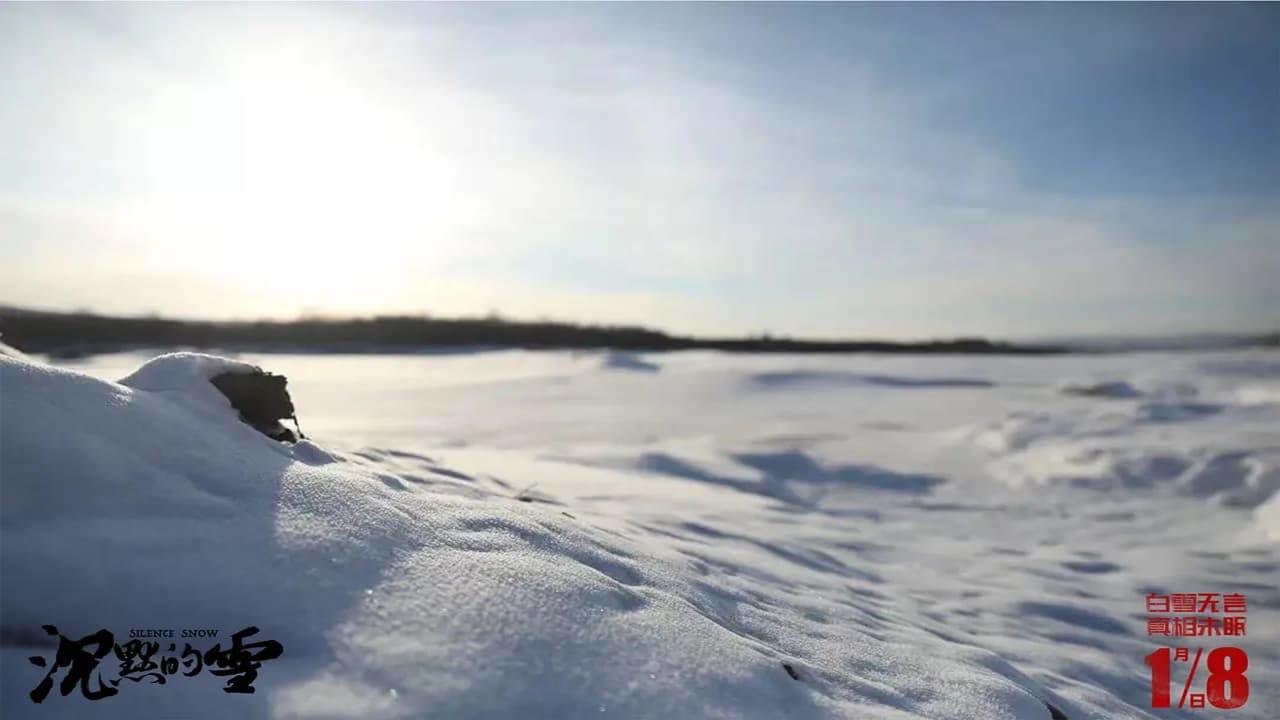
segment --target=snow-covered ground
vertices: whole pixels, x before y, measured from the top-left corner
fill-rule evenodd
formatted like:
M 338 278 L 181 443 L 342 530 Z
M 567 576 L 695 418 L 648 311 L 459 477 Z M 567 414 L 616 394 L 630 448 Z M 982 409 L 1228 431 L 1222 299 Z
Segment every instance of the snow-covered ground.
M 307 441 L 289 448 L 240 423 L 203 378 L 233 365 L 192 356 L 164 359 L 134 374 L 149 354 L 104 355 L 57 369 L 0 356 L 0 625 L 3 717 L 716 718 L 1050 718 L 1049 704 L 1070 718 L 1202 717 L 1208 710 L 1151 710 L 1145 655 L 1162 643 L 1146 637 L 1144 596 L 1150 592 L 1244 592 L 1248 600 L 1249 703 L 1230 718 L 1280 718 L 1280 352 L 1034 357 L 748 356 L 698 352 L 644 355 L 502 351 L 411 355 L 258 355 L 239 358 L 287 376 Z M 44 672 L 25 658 L 50 652 L 40 627 L 48 622 L 77 637 L 101 628 L 258 627 L 285 646 L 285 656 L 262 667 L 256 695 L 226 696 L 210 679 L 128 687 L 101 702 L 54 695 L 37 707 L 26 696 Z

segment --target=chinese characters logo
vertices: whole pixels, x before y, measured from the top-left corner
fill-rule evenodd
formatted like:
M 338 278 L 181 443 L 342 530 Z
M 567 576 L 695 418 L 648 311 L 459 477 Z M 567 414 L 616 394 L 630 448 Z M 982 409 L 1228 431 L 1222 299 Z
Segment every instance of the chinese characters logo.
M 1190 664 L 1176 707 L 1204 708 L 1208 705 L 1218 709 L 1241 708 L 1248 700 L 1250 688 L 1245 672 L 1248 667 L 1248 654 L 1235 645 L 1208 649 L 1201 647 L 1161 647 L 1146 656 L 1145 662 L 1151 669 L 1151 708 L 1167 708 L 1171 707 L 1171 689 L 1174 662 Z M 1195 593 L 1147 594 L 1146 599 L 1148 637 L 1188 637 L 1203 638 L 1202 642 L 1213 642 L 1212 638 L 1246 636 L 1247 599 L 1244 594 Z M 1203 692 L 1193 692 L 1202 658 L 1208 674 Z
M 229 645 L 225 648 L 218 644 L 203 652 L 186 642 L 180 652 L 176 643 L 169 643 L 166 651 L 161 651 L 161 643 L 134 639 L 118 645 L 112 633 L 104 629 L 75 641 L 61 634 L 55 626 L 44 625 L 47 635 L 58 636 L 58 645 L 52 659 L 36 656 L 28 658 L 32 664 L 49 670 L 29 695 L 33 703 L 42 703 L 55 685 L 55 676 L 62 673 L 57 685 L 61 695 L 66 696 L 78 689 L 87 700 L 98 700 L 116 695 L 122 682 L 164 684 L 174 676 L 194 677 L 204 670 L 212 675 L 227 678 L 223 691 L 227 693 L 255 693 L 253 684 L 263 663 L 281 657 L 284 647 L 275 640 L 245 641 L 259 632 L 257 627 L 247 627 L 233 634 Z M 115 666 L 114 677 L 109 673 L 111 664 Z

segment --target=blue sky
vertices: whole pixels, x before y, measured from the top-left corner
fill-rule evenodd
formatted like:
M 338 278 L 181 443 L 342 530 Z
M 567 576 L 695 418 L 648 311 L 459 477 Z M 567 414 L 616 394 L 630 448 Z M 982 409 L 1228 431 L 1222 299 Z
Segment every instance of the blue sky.
M 644 324 L 697 333 L 771 332 L 818 336 L 1029 335 L 1264 330 L 1280 324 L 1280 6 L 1267 4 L 519 5 L 6 5 L 0 8 L 0 207 L 0 304 L 183 316 L 245 317 L 388 312 L 483 313 Z

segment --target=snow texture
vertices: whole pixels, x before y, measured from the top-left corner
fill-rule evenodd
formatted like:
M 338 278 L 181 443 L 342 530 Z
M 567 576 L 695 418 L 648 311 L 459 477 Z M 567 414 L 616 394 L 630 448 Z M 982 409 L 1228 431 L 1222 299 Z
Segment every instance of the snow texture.
M 279 355 L 230 360 L 185 352 L 152 359 L 125 353 L 80 361 L 73 370 L 8 356 L 0 358 L 0 674 L 3 717 L 538 718 L 1050 718 L 1049 703 L 1070 718 L 1150 718 L 1143 599 L 1147 592 L 1207 591 L 1248 593 L 1251 699 L 1233 718 L 1280 717 L 1280 504 L 1280 410 L 1276 353 L 1129 355 L 1042 358 L 737 356 L 698 352 L 654 356 L 506 351 L 469 355 L 359 356 Z M 44 673 L 25 658 L 50 652 L 39 626 L 49 623 L 76 637 L 100 629 L 258 626 L 287 650 L 261 670 L 257 694 L 230 698 L 211 680 L 132 686 L 101 702 L 54 695 L 37 707 L 25 695 Z M 284 374 L 312 441 L 277 444 L 242 423 L 207 378 L 257 365 Z M 1158 717 L 1197 717 L 1173 709 Z

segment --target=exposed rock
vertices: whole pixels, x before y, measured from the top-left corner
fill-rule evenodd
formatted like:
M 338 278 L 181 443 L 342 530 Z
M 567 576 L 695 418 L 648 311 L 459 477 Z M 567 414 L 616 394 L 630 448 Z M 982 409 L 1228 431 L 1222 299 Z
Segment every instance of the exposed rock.
M 275 440 L 292 443 L 303 437 L 297 422 L 295 409 L 287 389 L 287 378 L 258 369 L 252 373 L 226 372 L 213 377 L 209 380 L 230 402 L 239 413 L 242 420 L 267 436 Z M 296 433 L 281 424 L 280 419 L 292 419 L 298 429 Z

